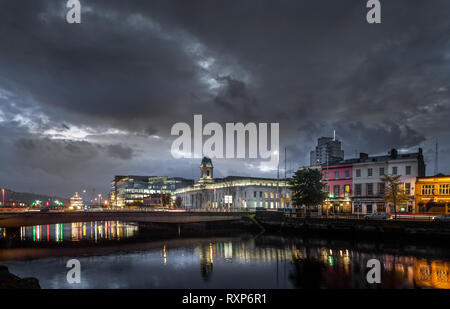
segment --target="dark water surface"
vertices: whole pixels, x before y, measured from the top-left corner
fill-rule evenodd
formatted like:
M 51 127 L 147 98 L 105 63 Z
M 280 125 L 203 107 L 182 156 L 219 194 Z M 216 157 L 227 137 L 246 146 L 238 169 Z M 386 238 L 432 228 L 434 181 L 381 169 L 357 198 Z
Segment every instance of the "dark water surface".
M 402 246 L 395 244 L 343 241 L 269 235 L 250 235 L 194 237 L 176 236 L 165 239 L 149 238 L 137 225 L 118 222 L 89 222 L 28 227 L 12 230 L 0 229 L 0 264 L 8 267 L 12 273 L 21 277 L 36 277 L 43 288 L 251 288 L 442 288 L 450 288 L 450 250 L 444 247 L 440 248 L 414 245 Z M 376 258 L 382 263 L 382 283 L 377 286 L 366 282 L 367 261 Z M 66 277 L 67 273 L 66 262 L 74 257 L 81 262 L 81 284 L 68 284 Z

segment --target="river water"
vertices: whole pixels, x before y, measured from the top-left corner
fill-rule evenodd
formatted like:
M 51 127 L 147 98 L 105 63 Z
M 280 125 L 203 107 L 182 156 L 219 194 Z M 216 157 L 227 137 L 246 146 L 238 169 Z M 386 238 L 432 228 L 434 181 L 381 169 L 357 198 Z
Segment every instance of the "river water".
M 449 248 L 418 245 L 406 245 L 294 237 L 285 237 L 277 235 L 236 235 L 199 237 L 175 236 L 164 239 L 146 236 L 137 225 L 118 222 L 91 222 L 27 227 L 13 230 L 0 229 L 0 264 L 8 267 L 10 272 L 20 277 L 34 277 L 38 279 L 42 288 L 56 289 L 63 288 L 87 289 L 92 288 L 248 288 L 254 289 L 295 288 L 450 288 L 450 252 Z M 382 265 L 381 284 L 369 284 L 366 279 L 367 269 L 366 264 L 369 259 L 378 259 Z M 67 283 L 67 260 L 79 259 L 81 267 L 81 284 L 71 284 Z

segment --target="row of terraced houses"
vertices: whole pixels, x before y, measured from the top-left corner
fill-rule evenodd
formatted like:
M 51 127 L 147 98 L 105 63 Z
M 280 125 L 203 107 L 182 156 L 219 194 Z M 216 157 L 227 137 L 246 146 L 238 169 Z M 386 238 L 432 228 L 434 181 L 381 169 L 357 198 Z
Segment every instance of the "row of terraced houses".
M 448 208 L 450 204 L 450 176 L 438 175 L 431 177 L 425 177 L 425 164 L 421 147 L 415 153 L 399 153 L 395 148 L 385 155 L 371 156 L 365 153 L 360 153 L 359 157 L 344 160 L 340 142 L 334 138 L 320 138 L 316 150 L 311 152 L 311 166 L 321 169 L 327 198 L 321 210 L 328 213 L 370 213 L 383 212 L 394 213 L 394 206 L 386 203 L 384 197 L 385 185 L 381 178 L 385 175 L 399 175 L 402 187 L 410 196 L 409 201 L 397 206 L 397 212 L 412 213 L 448 213 Z

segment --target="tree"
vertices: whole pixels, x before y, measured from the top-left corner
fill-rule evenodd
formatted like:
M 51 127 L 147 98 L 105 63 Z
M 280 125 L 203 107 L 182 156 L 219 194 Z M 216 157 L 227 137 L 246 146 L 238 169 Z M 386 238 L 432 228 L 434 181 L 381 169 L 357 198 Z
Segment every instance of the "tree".
M 169 193 L 162 193 L 161 198 L 162 205 L 163 207 L 168 206 L 170 207 L 171 203 L 171 194 Z
M 181 208 L 182 204 L 182 198 L 179 196 L 178 196 L 175 201 L 175 207 L 177 208 Z
M 293 192 L 292 197 L 292 202 L 295 207 L 299 207 L 305 205 L 308 211 L 312 207 L 319 205 L 323 203 L 326 197 L 326 193 L 324 191 L 324 185 L 322 182 L 322 174 L 319 170 L 307 168 L 308 169 L 302 169 L 297 171 L 289 182 L 289 184 Z
M 401 182 L 400 181 L 401 175 L 394 176 L 386 175 L 381 178 L 382 182 L 383 181 L 385 188 L 384 198 L 387 203 L 393 204 L 394 208 L 395 220 L 397 217 L 397 205 L 405 203 L 410 200 L 410 195 L 405 191 Z

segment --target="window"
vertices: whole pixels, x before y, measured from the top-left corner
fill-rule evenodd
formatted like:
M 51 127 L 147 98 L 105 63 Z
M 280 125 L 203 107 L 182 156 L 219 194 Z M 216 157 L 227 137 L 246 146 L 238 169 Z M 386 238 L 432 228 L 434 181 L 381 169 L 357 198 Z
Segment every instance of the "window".
M 422 195 L 434 195 L 434 185 L 422 185 Z
M 268 196 L 268 192 L 265 192 L 265 197 L 267 200 Z
M 339 192 L 340 194 L 339 190 L 340 192 L 340 186 L 338 185 L 334 185 L 333 189 L 334 197 L 338 197 L 340 196 Z
M 270 192 L 270 198 L 273 199 L 274 197 L 274 193 L 272 192 Z
M 334 179 L 339 179 L 339 172 L 337 171 L 335 172 L 334 173 Z
M 361 184 L 355 184 L 355 195 L 357 196 L 361 196 L 362 191 L 361 188 Z
M 392 167 L 392 173 L 393 175 L 397 175 L 398 169 L 397 167 Z
M 380 195 L 384 195 L 385 191 L 385 183 L 378 183 L 378 194 Z
M 348 170 L 345 171 L 345 176 L 346 178 L 350 178 L 350 171 Z
M 370 168 L 368 170 L 368 177 L 372 177 L 373 175 L 373 170 L 374 169 Z
M 361 177 L 361 170 L 360 169 L 356 169 L 356 177 Z
M 411 166 L 406 166 L 406 175 L 411 175 Z
M 409 183 L 405 183 L 405 190 L 407 194 L 411 194 L 411 184 Z
M 262 191 L 258 192 L 260 193 L 259 196 L 261 199 L 262 197 Z
M 439 194 L 442 195 L 449 195 L 450 193 L 450 186 L 449 184 L 445 184 L 443 185 L 439 185 Z
M 379 170 L 379 174 L 380 176 L 384 176 L 385 175 L 385 171 L 384 167 L 381 167 Z
M 255 190 L 254 192 L 254 198 L 258 197 L 257 196 L 257 192 Z
M 373 194 L 373 185 L 372 183 L 368 183 L 367 186 L 367 196 L 372 196 Z
M 330 179 L 328 178 L 329 176 L 328 172 L 325 172 L 324 175 L 325 179 Z
M 329 185 L 325 185 L 324 190 L 325 192 L 329 192 Z
M 348 197 L 350 193 L 350 185 L 345 185 L 344 188 L 345 196 Z

